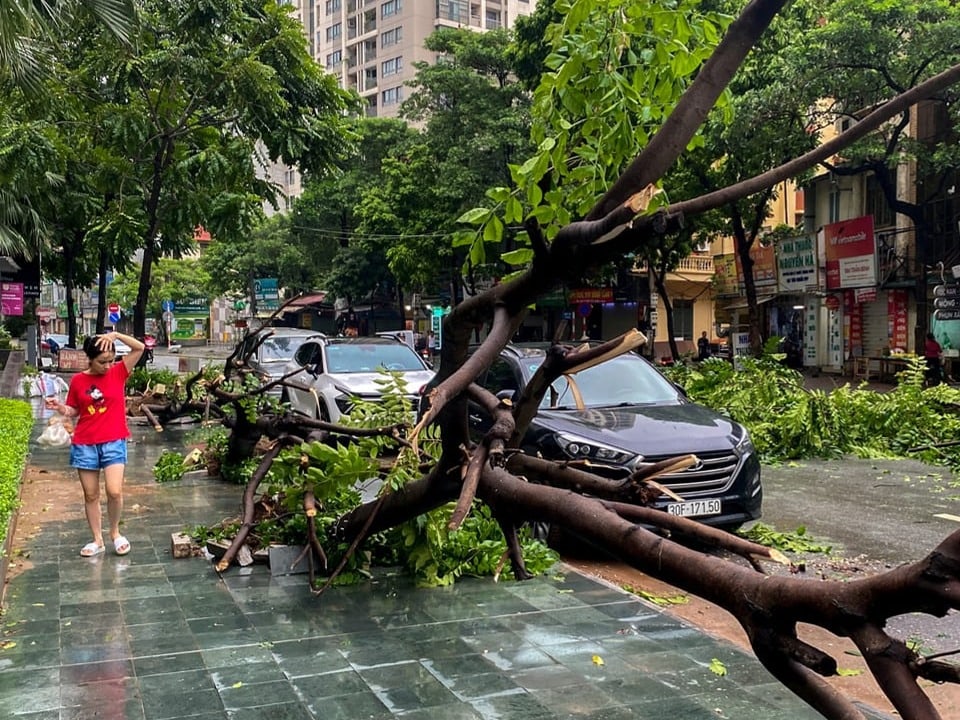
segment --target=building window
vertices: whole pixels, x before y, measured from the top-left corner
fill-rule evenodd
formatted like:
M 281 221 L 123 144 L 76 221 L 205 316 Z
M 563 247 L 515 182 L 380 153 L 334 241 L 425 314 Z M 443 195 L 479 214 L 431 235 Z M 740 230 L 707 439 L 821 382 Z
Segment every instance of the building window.
M 381 6 L 381 18 L 386 18 L 401 12 L 402 8 L 402 4 L 401 0 L 389 0 Z
M 828 222 L 831 223 L 839 222 L 841 218 L 840 215 L 840 203 L 841 193 L 839 188 L 831 182 L 828 200 Z
M 326 0 L 325 7 L 325 11 L 326 15 L 330 15 L 337 12 L 341 9 L 341 0 Z
M 402 57 L 397 57 L 384 61 L 382 64 L 382 76 L 386 77 L 401 72 L 402 68 Z
M 468 9 L 466 0 L 438 0 L 437 11 L 438 18 L 465 24 L 468 22 Z
M 381 36 L 381 47 L 387 47 L 399 43 L 402 39 L 402 26 L 399 26 L 383 32 Z
M 337 23 L 333 25 L 326 28 L 326 40 L 329 42 L 337 39 L 341 37 L 342 33 L 342 27 L 341 23 Z
M 381 95 L 382 105 L 385 106 L 397 104 L 403 100 L 402 85 L 384 90 Z
M 488 10 L 486 13 L 486 29 L 496 29 L 501 27 L 500 14 L 498 11 L 494 11 Z
M 673 304 L 674 338 L 688 340 L 694 340 L 693 315 L 693 301 L 682 299 L 674 299 Z
M 338 69 L 342 62 L 342 50 L 336 50 L 326 56 L 326 69 L 331 70 Z
M 887 202 L 879 183 L 874 174 L 867 177 L 866 200 L 866 212 L 874 217 L 874 227 L 879 228 L 891 226 L 895 226 L 895 214 L 892 210 Z

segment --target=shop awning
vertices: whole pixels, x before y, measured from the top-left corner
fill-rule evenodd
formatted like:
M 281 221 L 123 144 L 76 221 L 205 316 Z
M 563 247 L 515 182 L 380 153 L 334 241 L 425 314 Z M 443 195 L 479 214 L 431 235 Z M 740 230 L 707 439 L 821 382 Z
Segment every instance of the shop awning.
M 718 309 L 728 310 L 746 309 L 748 306 L 748 302 L 746 298 L 731 299 L 730 303 L 718 304 Z M 757 296 L 757 305 L 768 302 L 777 296 L 772 295 Z
M 749 307 L 746 298 L 731 298 L 728 302 L 718 301 L 715 305 L 715 321 L 722 324 L 728 324 L 732 322 L 732 311 L 745 309 Z M 760 305 L 774 299 L 775 295 L 764 295 L 757 298 L 757 304 Z
M 323 292 L 305 295 L 295 299 L 286 305 L 285 309 L 288 311 L 304 307 L 323 304 L 331 304 L 328 298 L 328 293 Z

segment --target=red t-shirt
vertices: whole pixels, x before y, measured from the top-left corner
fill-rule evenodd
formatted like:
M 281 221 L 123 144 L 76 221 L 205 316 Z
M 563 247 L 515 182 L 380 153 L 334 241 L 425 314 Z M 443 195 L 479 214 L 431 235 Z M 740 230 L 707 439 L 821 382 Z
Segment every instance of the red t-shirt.
M 939 343 L 934 339 L 927 339 L 925 342 L 925 358 L 939 358 L 942 352 L 942 349 Z
M 71 381 L 65 404 L 79 411 L 72 442 L 77 445 L 85 445 L 98 444 L 128 438 L 130 434 L 127 425 L 125 395 L 125 382 L 130 374 L 124 362 L 117 362 L 103 375 L 95 375 L 79 372 Z

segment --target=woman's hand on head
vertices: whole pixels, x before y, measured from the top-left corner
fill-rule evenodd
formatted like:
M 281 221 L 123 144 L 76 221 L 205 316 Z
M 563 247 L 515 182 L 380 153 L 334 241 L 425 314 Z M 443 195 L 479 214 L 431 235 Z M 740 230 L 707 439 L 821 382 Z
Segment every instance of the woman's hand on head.
M 96 346 L 102 351 L 115 350 L 114 342 L 116 335 L 115 331 L 97 336 L 96 341 Z

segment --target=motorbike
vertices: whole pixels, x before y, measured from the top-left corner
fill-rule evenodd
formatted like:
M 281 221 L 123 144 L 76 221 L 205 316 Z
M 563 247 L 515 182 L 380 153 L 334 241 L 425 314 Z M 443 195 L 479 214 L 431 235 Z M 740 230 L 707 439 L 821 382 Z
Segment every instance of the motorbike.
M 146 362 L 151 364 L 154 360 L 154 349 L 156 345 L 156 338 L 151 335 L 146 335 L 143 341 L 145 346 L 144 357 Z

